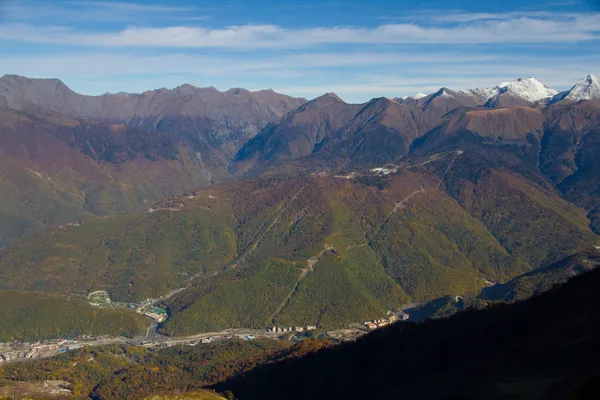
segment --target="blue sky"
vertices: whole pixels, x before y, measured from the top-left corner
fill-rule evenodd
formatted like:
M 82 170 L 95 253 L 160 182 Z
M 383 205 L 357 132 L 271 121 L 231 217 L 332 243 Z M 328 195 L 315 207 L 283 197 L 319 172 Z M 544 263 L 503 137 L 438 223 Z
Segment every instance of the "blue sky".
M 513 0 L 474 2 L 467 0 L 404 1 L 400 0 L 207 1 L 9 0 L 0 0 L 0 75 L 7 73 L 36 77 L 58 77 L 76 92 L 88 94 L 123 91 L 136 92 L 163 87 L 171 88 L 186 83 L 225 90 L 236 86 L 253 90 L 270 88 L 287 94 L 312 98 L 331 90 L 350 102 L 363 102 L 379 96 L 393 97 L 432 92 L 442 86 L 458 89 L 494 86 L 501 82 L 531 75 L 555 89 L 566 89 L 588 74 L 600 74 L 600 9 L 598 0 L 517 1 Z

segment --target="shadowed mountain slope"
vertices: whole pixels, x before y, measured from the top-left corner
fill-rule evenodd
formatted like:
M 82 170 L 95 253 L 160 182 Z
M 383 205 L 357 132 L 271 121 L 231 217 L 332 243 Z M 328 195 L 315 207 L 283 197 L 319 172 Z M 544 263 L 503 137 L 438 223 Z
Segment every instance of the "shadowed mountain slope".
M 356 341 L 325 349 L 298 359 L 288 360 L 258 368 L 216 386 L 217 390 L 230 390 L 241 399 L 300 399 L 355 398 L 458 399 L 582 399 L 595 398 L 600 393 L 598 363 L 595 355 L 600 349 L 600 325 L 595 313 L 600 304 L 597 288 L 600 283 L 600 269 L 581 276 L 540 296 L 516 304 L 497 306 L 485 310 L 463 312 L 446 319 L 428 321 L 421 325 L 400 322 L 360 338 Z
M 356 114 L 362 106 L 355 104 L 347 104 L 333 93 L 329 93 L 310 101 L 288 114 L 278 123 L 270 125 L 247 143 L 236 156 L 231 170 L 237 173 L 243 173 L 249 170 L 259 171 L 271 165 L 294 159 L 312 154 L 316 147 L 327 137 L 345 126 Z

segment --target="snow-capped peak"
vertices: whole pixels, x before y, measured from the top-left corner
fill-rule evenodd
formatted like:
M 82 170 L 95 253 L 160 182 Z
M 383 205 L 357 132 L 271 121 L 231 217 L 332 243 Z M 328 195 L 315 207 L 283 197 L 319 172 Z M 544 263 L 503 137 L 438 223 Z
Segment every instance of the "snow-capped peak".
M 489 88 L 480 88 L 470 89 L 467 91 L 474 95 L 485 100 L 487 100 L 492 97 L 495 96 L 500 88 L 498 85 L 497 87 Z
M 518 97 L 530 102 L 534 102 L 555 96 L 559 91 L 547 87 L 532 77 L 524 78 L 520 78 L 507 84 L 506 86 L 499 88 L 498 94 L 507 93 L 513 96 Z
M 428 96 L 428 95 L 421 92 L 417 93 L 417 94 L 413 96 L 409 96 L 409 98 L 416 100 L 418 100 L 427 96 Z
M 492 88 L 482 88 L 470 89 L 469 92 L 485 100 L 488 100 L 494 97 L 505 93 L 511 96 L 517 97 L 532 103 L 543 99 L 550 98 L 556 95 L 558 91 L 547 87 L 532 77 L 527 78 L 520 78 L 514 81 L 501 83 L 497 86 Z
M 592 75 L 588 75 L 584 80 L 578 83 L 571 88 L 568 92 L 564 98 L 568 100 L 578 101 L 581 100 L 600 99 L 600 77 Z
M 448 89 L 444 87 L 437 92 L 436 91 L 436 95 L 443 97 L 453 97 L 451 93 L 449 93 L 449 89 Z

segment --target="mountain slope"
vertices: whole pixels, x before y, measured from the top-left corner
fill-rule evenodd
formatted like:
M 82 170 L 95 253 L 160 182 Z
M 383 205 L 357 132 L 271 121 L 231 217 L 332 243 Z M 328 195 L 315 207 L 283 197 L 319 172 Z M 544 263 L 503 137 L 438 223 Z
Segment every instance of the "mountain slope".
M 472 167 L 460 158 L 468 155 L 449 153 L 383 178 L 365 175 L 354 180 L 333 177 L 265 178 L 207 189 L 152 206 L 148 212 L 117 217 L 85 220 L 82 225 L 52 230 L 16 244 L 0 252 L 0 288 L 84 294 L 105 288 L 115 300 L 129 301 L 161 296 L 176 288 L 191 284 L 191 288 L 168 300 L 172 317 L 163 327 L 165 333 L 178 334 L 235 327 L 264 327 L 273 323 L 288 325 L 303 324 L 332 328 L 379 317 L 414 300 L 421 302 L 448 294 L 460 294 L 479 291 L 488 279 L 500 282 L 596 244 L 582 211 L 524 178 L 491 170 L 475 181 L 476 190 L 469 190 L 474 181 L 462 175 Z
M 180 193 L 194 187 L 209 185 L 225 177 L 218 149 L 205 152 L 209 144 L 200 142 L 190 143 L 185 137 L 155 133 L 149 135 L 144 131 L 121 124 L 100 123 L 73 119 L 53 114 L 33 114 L 0 108 L 0 166 L 2 197 L 0 201 L 0 243 L 6 244 L 17 238 L 38 230 L 47 225 L 58 225 L 77 222 L 86 217 L 139 210 L 163 197 Z
M 438 119 L 432 116 L 385 98 L 378 98 L 367 103 L 343 128 L 325 138 L 314 154 L 316 159 L 326 159 L 331 163 L 335 161 L 339 164 L 349 165 L 370 164 L 378 164 L 391 162 L 407 154 L 411 143 L 438 123 Z
M 306 100 L 278 94 L 272 91 L 251 92 L 244 89 L 232 89 L 222 93 L 213 87 L 199 89 L 187 83 L 171 90 L 165 89 L 152 90 L 139 94 L 107 94 L 100 96 L 86 96 L 75 93 L 58 79 L 32 79 L 14 75 L 5 75 L 0 80 L 0 106 L 19 111 L 50 113 L 56 113 L 72 118 L 123 123 L 146 131 L 189 136 L 190 142 L 196 138 L 211 145 L 208 150 L 209 156 L 214 148 L 218 148 L 220 152 L 226 154 L 225 163 L 247 140 L 251 138 L 270 122 L 276 121 L 288 111 L 302 105 Z
M 492 110 L 457 110 L 449 114 L 444 122 L 413 143 L 411 147 L 410 156 L 417 157 L 429 154 L 460 149 L 467 152 L 478 154 L 483 164 L 515 172 L 532 180 L 549 190 L 559 192 L 568 200 L 572 201 L 586 209 L 592 222 L 593 229 L 598 230 L 600 195 L 597 189 L 597 179 L 600 169 L 597 160 L 597 142 L 600 125 L 600 110 L 598 102 L 584 100 L 579 102 L 557 102 L 544 109 L 522 106 Z
M 361 109 L 360 105 L 345 103 L 333 93 L 329 93 L 312 100 L 286 115 L 279 123 L 268 126 L 241 149 L 235 157 L 232 170 L 238 173 L 242 173 L 252 169 L 258 171 L 271 165 L 310 155 L 318 144 L 331 134 L 345 126 L 356 114 Z
M 15 341 L 35 342 L 41 340 L 59 338 L 71 338 L 84 335 L 106 335 L 131 337 L 142 334 L 147 329 L 147 321 L 141 316 L 133 312 L 126 310 L 97 309 L 88 304 L 85 300 L 54 294 L 31 292 L 0 291 L 0 300 L 3 306 L 0 310 L 0 317 L 3 321 L 0 333 L 0 344 Z
M 598 100 L 600 100 L 600 78 L 593 75 L 588 75 L 585 79 L 573 86 L 570 90 L 559 93 L 552 99 L 552 102 L 563 101 Z
M 543 295 L 517 304 L 498 306 L 475 312 L 462 312 L 448 319 L 428 321 L 421 325 L 400 322 L 350 342 L 313 353 L 299 359 L 287 360 L 252 370 L 215 386 L 218 391 L 231 390 L 236 396 L 246 399 L 395 398 L 399 395 L 407 399 L 434 399 L 447 398 L 476 399 L 480 398 L 493 399 L 525 398 L 532 399 L 581 399 L 598 397 L 598 364 L 595 355 L 599 351 L 600 327 L 595 313 L 600 304 L 596 289 L 600 283 L 600 269 L 581 276 Z
M 233 168 L 238 174 L 244 172 L 256 173 L 298 159 L 305 158 L 312 155 L 315 160 L 329 166 L 367 164 L 391 162 L 405 155 L 414 139 L 424 134 L 438 123 L 439 119 L 433 114 L 424 112 L 386 98 L 378 98 L 362 105 L 344 103 L 334 94 L 328 94 L 309 102 L 297 110 L 290 113 L 278 124 L 270 125 L 244 146 L 238 153 L 234 161 Z
M 599 177 L 600 165 L 598 161 L 600 146 L 600 104 L 592 101 L 583 101 L 572 105 L 558 103 L 550 107 L 546 112 L 548 116 L 540 156 L 540 169 L 558 186 L 565 198 L 588 210 L 594 231 L 600 232 L 600 184 Z
M 497 90 L 495 95 L 488 100 L 485 104 L 486 107 L 509 107 L 521 105 L 531 105 L 535 103 L 546 99 L 550 99 L 558 93 L 556 90 L 547 87 L 532 77 L 527 78 L 520 78 L 514 81 L 500 85 Z
M 102 215 L 139 210 L 164 197 L 182 193 L 190 189 L 220 182 L 228 177 L 227 166 L 238 148 L 270 122 L 277 120 L 288 111 L 302 105 L 306 100 L 278 94 L 271 90 L 255 92 L 239 89 L 221 92 L 213 88 L 197 88 L 190 85 L 182 85 L 172 90 L 162 89 L 136 94 L 108 94 L 100 96 L 86 96 L 75 93 L 57 79 L 31 79 L 14 75 L 6 75 L 0 79 L 0 186 L 7 195 L 0 199 L 0 246 L 47 226 L 75 222 L 91 215 Z

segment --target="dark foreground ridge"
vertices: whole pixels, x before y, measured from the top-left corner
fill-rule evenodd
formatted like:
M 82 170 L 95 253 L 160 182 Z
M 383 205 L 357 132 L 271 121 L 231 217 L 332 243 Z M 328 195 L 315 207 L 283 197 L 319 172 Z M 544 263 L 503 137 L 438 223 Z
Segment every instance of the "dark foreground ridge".
M 600 395 L 600 367 L 597 356 L 600 352 L 600 320 L 597 315 L 600 304 L 600 269 L 580 276 L 537 297 L 510 305 L 497 305 L 481 311 L 466 311 L 445 319 L 428 321 L 423 324 L 399 323 L 372 333 L 353 342 L 322 350 L 302 357 L 260 367 L 215 386 L 216 391 L 230 390 L 240 399 L 393 399 L 590 399 Z

